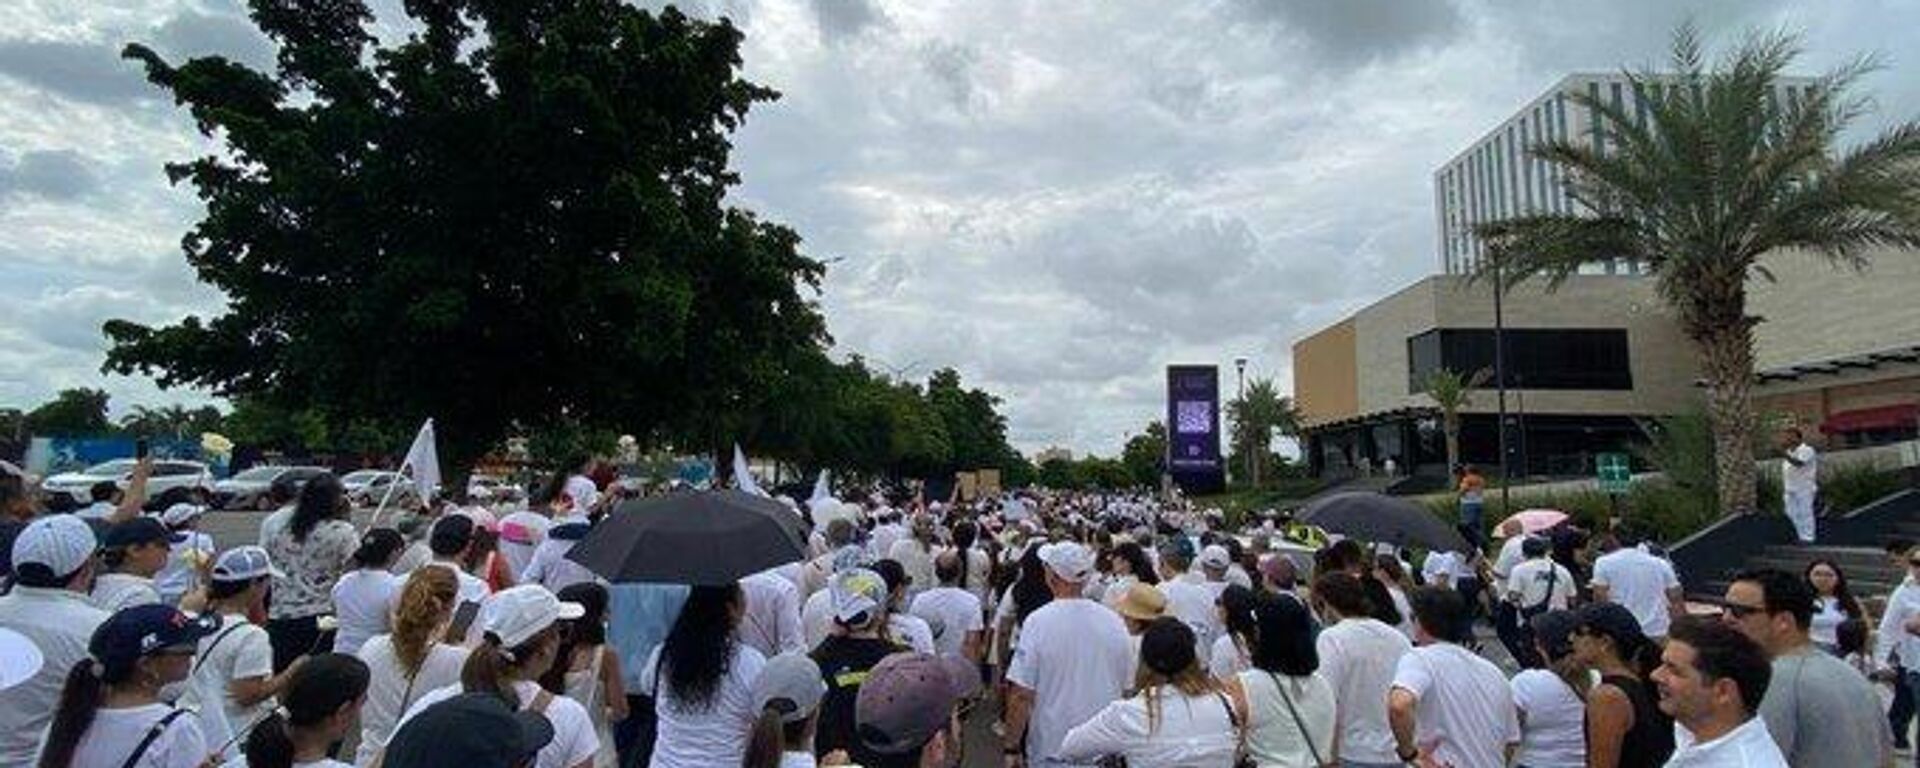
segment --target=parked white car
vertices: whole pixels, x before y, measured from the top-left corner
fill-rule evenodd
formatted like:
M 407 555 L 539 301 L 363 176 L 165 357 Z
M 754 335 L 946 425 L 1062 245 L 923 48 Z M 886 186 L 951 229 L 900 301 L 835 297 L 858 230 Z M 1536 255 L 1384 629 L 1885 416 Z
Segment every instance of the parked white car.
M 272 489 L 277 485 L 288 486 L 295 495 L 308 481 L 330 472 L 327 468 L 316 466 L 255 466 L 215 483 L 213 487 L 213 505 L 218 509 L 253 509 L 268 511 L 274 507 Z
M 55 509 L 64 510 L 80 507 L 91 503 L 91 488 L 99 482 L 113 482 L 123 490 L 127 488 L 137 460 L 129 458 L 112 460 L 91 466 L 79 471 L 54 474 L 42 483 L 43 492 L 48 496 L 48 504 Z M 211 491 L 214 481 L 208 466 L 201 462 L 170 459 L 154 460 L 154 468 L 147 485 L 147 498 L 154 499 L 173 489 L 198 489 Z
M 342 476 L 341 481 L 350 502 L 356 506 L 366 507 L 377 506 L 385 499 L 388 505 L 395 508 L 412 509 L 420 507 L 420 500 L 412 479 L 398 472 L 379 470 L 358 470 Z
M 497 476 L 474 474 L 469 477 L 467 488 L 468 499 L 474 503 L 498 503 L 522 501 L 525 497 L 525 491 L 517 485 Z

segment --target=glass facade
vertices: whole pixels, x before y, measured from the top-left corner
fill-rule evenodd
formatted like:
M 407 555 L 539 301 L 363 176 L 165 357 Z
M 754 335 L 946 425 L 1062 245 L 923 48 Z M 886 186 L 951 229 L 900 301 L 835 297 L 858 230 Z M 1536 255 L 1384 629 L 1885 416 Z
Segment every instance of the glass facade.
M 1508 329 L 1504 330 L 1506 385 L 1511 389 L 1556 390 L 1629 390 L 1633 387 L 1627 333 L 1624 329 Z M 1495 334 L 1492 329 L 1437 329 L 1408 338 L 1409 394 L 1423 393 L 1426 378 L 1436 369 L 1444 368 L 1464 374 L 1494 367 Z M 1497 386 L 1497 382 L 1489 381 L 1487 387 Z

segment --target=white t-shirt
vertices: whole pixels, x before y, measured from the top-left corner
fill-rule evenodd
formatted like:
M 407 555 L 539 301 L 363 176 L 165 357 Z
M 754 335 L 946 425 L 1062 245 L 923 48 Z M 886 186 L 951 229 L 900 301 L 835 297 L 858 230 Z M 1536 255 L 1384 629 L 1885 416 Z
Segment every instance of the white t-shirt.
M 1524 718 L 1521 746 L 1516 753 L 1516 763 L 1531 768 L 1583 768 L 1587 765 L 1585 743 L 1585 705 L 1565 682 L 1552 672 L 1540 669 L 1528 669 L 1520 672 L 1509 682 L 1514 703 Z
M 1506 581 L 1513 568 L 1525 560 L 1523 549 L 1527 536 L 1523 534 L 1510 537 L 1503 543 L 1491 569 L 1500 595 L 1507 591 Z
M 1837 627 L 1848 618 L 1837 597 L 1820 597 L 1816 600 L 1810 624 L 1810 639 L 1817 644 L 1832 646 L 1838 646 Z
M 369 666 L 370 684 L 360 715 L 361 736 L 355 758 L 357 764 L 366 766 L 391 738 L 398 720 L 426 692 L 457 683 L 470 651 L 466 648 L 436 643 L 428 652 L 415 678 L 410 682 L 393 648 L 391 634 L 374 636 L 363 643 L 356 656 Z
M 1645 635 L 1654 638 L 1665 638 L 1672 622 L 1668 610 L 1667 590 L 1680 588 L 1680 583 L 1670 563 L 1637 547 L 1626 547 L 1602 556 L 1595 561 L 1591 582 L 1594 587 L 1608 587 L 1608 600 L 1627 608 L 1638 620 Z
M 1518 594 L 1514 604 L 1521 609 L 1533 609 L 1546 600 L 1550 610 L 1567 610 L 1576 588 L 1572 574 L 1564 567 L 1548 558 L 1543 557 L 1528 560 L 1514 567 L 1508 581 L 1508 594 Z
M 1060 755 L 1065 759 L 1089 762 L 1107 754 L 1125 757 L 1129 766 L 1231 766 L 1237 742 L 1226 698 L 1210 692 L 1191 697 L 1168 685 L 1158 689 L 1158 721 L 1150 725 L 1143 695 L 1107 703 L 1085 722 L 1071 728 L 1061 744 Z
M 1783 459 L 1781 463 L 1784 490 L 1788 492 L 1813 492 L 1817 487 L 1818 461 L 1816 450 L 1804 442 L 1789 450 L 1788 455 L 1802 464 L 1797 467 Z
M 1460 768 L 1499 768 L 1505 765 L 1504 745 L 1519 742 L 1521 735 L 1511 691 L 1503 674 L 1496 665 L 1455 644 L 1441 643 L 1415 648 L 1401 657 L 1394 674 L 1393 687 L 1407 691 L 1416 697 L 1417 744 L 1440 762 Z
M 1247 698 L 1247 749 L 1257 765 L 1273 768 L 1319 768 L 1323 761 L 1333 761 L 1337 712 L 1333 689 L 1322 675 L 1315 673 L 1295 678 L 1253 668 L 1237 676 Z
M 1028 762 L 1035 766 L 1058 764 L 1055 759 L 1068 730 L 1086 721 L 1121 696 L 1131 681 L 1134 663 L 1128 634 L 1118 614 L 1100 604 L 1084 599 L 1056 599 L 1027 616 L 1006 674 L 1008 680 L 1034 693 L 1034 703 L 1026 737 Z
M 931 628 L 926 621 L 916 616 L 906 613 L 890 612 L 888 616 L 887 634 L 894 641 L 905 645 L 915 652 L 931 654 L 935 652 L 934 636 Z
M 146 737 L 152 726 L 173 711 L 174 707 L 161 703 L 114 709 L 99 708 L 77 746 L 70 764 L 75 768 L 119 768 Z M 136 764 L 136 768 L 198 768 L 213 745 L 207 744 L 194 717 L 189 713 L 174 718 L 149 746 Z M 43 733 L 41 749 L 45 746 Z
M 555 732 L 553 738 L 537 755 L 534 768 L 570 768 L 592 759 L 599 746 L 599 741 L 591 720 L 581 704 L 565 696 L 553 695 L 543 712 Z M 394 730 L 402 729 L 410 719 L 431 705 L 463 693 L 461 685 L 455 684 L 432 690 L 410 707 Z M 533 681 L 518 681 L 513 684 L 522 711 L 529 710 L 543 689 Z
M 210 535 L 195 531 L 181 531 L 174 534 L 177 540 L 171 542 L 167 564 L 154 577 L 154 586 L 164 604 L 177 605 L 183 595 L 197 587 L 200 580 L 197 563 L 204 560 L 210 561 L 218 551 Z
M 968 634 L 984 628 L 983 611 L 979 598 L 969 591 L 955 587 L 942 586 L 925 591 L 914 598 L 908 612 L 922 619 L 933 628 L 933 642 L 938 653 L 960 655 Z
M 1230 634 L 1224 634 L 1215 639 L 1210 651 L 1207 655 L 1207 666 L 1209 674 L 1216 679 L 1229 679 L 1250 668 L 1251 662 L 1248 653 L 1243 651 Z
M 233 699 L 229 686 L 232 682 L 267 677 L 273 674 L 272 650 L 266 630 L 248 621 L 244 613 L 222 613 L 222 628 L 198 642 L 193 671 L 183 700 L 188 699 L 200 710 L 200 731 L 212 741 L 209 747 L 215 747 L 268 713 L 276 704 L 272 697 L 247 705 L 240 705 Z
M 1464 578 L 1473 578 L 1476 574 L 1467 559 L 1459 553 L 1447 551 L 1430 552 L 1422 565 L 1421 573 L 1428 585 L 1455 588 L 1458 580 Z
M 128 607 L 160 603 L 160 598 L 152 579 L 132 574 L 112 572 L 99 574 L 96 578 L 91 595 L 94 604 L 112 614 Z
M 800 650 L 804 640 L 800 625 L 798 590 L 790 580 L 771 570 L 749 575 L 739 581 L 745 600 L 744 614 L 738 629 L 739 640 L 770 657 L 788 650 Z
M 923 547 L 917 539 L 907 536 L 894 542 L 888 552 L 888 558 L 900 563 L 910 581 L 908 588 L 909 594 L 914 594 L 937 585 L 934 567 L 934 557 L 935 549 L 931 546 Z
M 402 579 L 382 569 L 360 569 L 343 574 L 335 584 L 332 593 L 338 626 L 333 649 L 337 653 L 354 654 L 368 638 L 389 632 L 391 628 L 391 616 L 395 602 L 404 583 Z
M 1320 663 L 1319 674 L 1334 688 L 1340 729 L 1339 759 L 1362 763 L 1397 763 L 1395 744 L 1390 727 L 1386 702 L 1400 658 L 1411 650 L 1411 645 L 1404 634 L 1373 618 L 1346 618 L 1322 630 L 1315 641 Z
M 1189 626 L 1196 636 L 1196 642 L 1204 664 L 1215 638 L 1220 635 L 1215 605 L 1216 594 L 1189 574 L 1159 583 L 1158 588 L 1166 599 L 1166 607 L 1163 615 L 1175 617 Z
M 641 676 L 641 692 L 651 692 L 655 695 L 658 727 L 651 768 L 715 768 L 742 764 L 746 742 L 759 711 L 754 706 L 754 685 L 765 665 L 765 658 L 751 647 L 736 643 L 732 661 L 716 692 L 709 708 L 705 710 L 687 710 L 679 703 L 670 686 L 656 679 L 656 673 L 665 671 L 658 662 L 660 651 L 658 647 L 650 654 Z
M 517 575 L 519 584 L 541 584 L 556 594 L 562 589 L 573 584 L 597 581 L 597 576 L 584 566 L 570 560 L 565 556 L 578 541 L 549 538 L 536 547 L 525 571 Z

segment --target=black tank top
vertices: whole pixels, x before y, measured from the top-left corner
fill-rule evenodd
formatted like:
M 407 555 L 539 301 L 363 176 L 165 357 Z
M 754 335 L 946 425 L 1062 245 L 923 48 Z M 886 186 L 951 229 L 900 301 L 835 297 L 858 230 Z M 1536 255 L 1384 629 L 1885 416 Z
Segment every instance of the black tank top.
M 1656 697 L 1648 684 L 1635 677 L 1623 675 L 1607 675 L 1602 677 L 1602 682 L 1620 689 L 1628 699 L 1634 715 L 1632 726 L 1622 739 L 1618 768 L 1661 768 L 1675 750 L 1673 720 L 1658 709 Z

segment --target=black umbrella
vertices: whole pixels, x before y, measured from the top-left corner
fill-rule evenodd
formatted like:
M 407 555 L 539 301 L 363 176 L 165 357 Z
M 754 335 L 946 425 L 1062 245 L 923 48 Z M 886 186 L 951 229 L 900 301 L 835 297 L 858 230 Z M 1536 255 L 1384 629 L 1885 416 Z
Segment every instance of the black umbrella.
M 612 582 L 650 582 L 713 586 L 729 584 L 745 576 L 805 558 L 808 537 L 799 515 L 771 499 L 729 489 L 672 495 L 624 502 L 568 552 L 567 557 Z
M 1330 532 L 1365 541 L 1416 547 L 1434 551 L 1469 551 L 1470 546 L 1461 534 L 1432 512 L 1415 503 L 1400 498 L 1372 492 L 1344 492 L 1329 495 L 1311 503 L 1303 510 L 1300 520 Z

